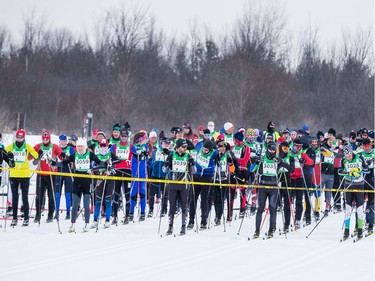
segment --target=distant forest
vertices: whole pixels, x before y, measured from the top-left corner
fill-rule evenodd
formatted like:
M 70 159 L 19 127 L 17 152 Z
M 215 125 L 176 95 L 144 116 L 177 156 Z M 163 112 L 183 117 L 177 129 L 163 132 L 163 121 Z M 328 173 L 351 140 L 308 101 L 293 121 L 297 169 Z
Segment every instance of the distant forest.
M 69 29 L 48 29 L 45 20 L 34 11 L 25 17 L 22 42 L 15 43 L 7 27 L 0 25 L 0 132 L 14 127 L 14 117 L 17 112 L 26 114 L 26 131 L 40 132 L 44 128 L 57 133 L 80 133 L 82 126 L 83 118 L 88 111 L 94 114 L 94 128 L 110 131 L 113 124 L 129 122 L 133 131 L 156 128 L 168 131 L 173 126 L 180 126 L 189 119 L 194 131 L 211 120 L 216 123 L 216 129 L 220 129 L 225 122 L 232 122 L 235 127 L 256 128 L 264 129 L 269 121 L 274 121 L 278 129 L 297 129 L 308 123 L 313 133 L 319 130 L 326 131 L 332 127 L 345 134 L 363 127 L 374 129 L 374 85 L 372 28 L 343 33 L 342 42 L 332 46 L 319 44 L 318 30 L 308 26 L 301 34 L 296 47 L 291 46 L 292 36 L 285 26 L 287 20 L 281 7 L 261 5 L 259 0 L 257 4 L 245 6 L 242 15 L 228 32 L 215 36 L 197 26 L 184 38 L 167 38 L 165 33 L 157 28 L 153 15 L 145 8 L 140 5 L 103 12 L 103 19 L 93 28 L 95 35 L 76 38 Z

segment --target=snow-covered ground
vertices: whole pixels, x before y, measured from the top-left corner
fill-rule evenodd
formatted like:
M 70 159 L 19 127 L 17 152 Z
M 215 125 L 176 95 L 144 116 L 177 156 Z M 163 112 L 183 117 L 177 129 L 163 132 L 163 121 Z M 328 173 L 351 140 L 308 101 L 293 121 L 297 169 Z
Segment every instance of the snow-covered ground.
M 61 234 L 59 234 L 57 222 L 45 223 L 45 212 L 40 225 L 32 223 L 27 227 L 17 226 L 13 228 L 9 227 L 10 220 L 5 232 L 4 219 L 1 220 L 0 237 L 0 247 L 2 256 L 0 271 L 0 280 L 175 280 L 320 280 L 375 280 L 374 267 L 374 235 L 353 244 L 352 239 L 340 243 L 344 213 L 329 214 L 308 239 L 306 235 L 313 229 L 315 223 L 296 232 L 288 233 L 287 237 L 276 235 L 272 240 L 247 240 L 255 231 L 255 217 L 246 217 L 239 235 L 237 235 L 241 220 L 234 220 L 231 225 L 227 224 L 225 233 L 223 225 L 198 232 L 192 230 L 188 231 L 186 236 L 165 236 L 168 224 L 167 216 L 161 219 L 161 238 L 158 233 L 159 217 L 148 218 L 142 223 L 137 222 L 125 225 L 112 226 L 108 229 L 103 229 L 103 221 L 98 232 L 91 230 L 87 233 L 83 233 L 79 230 L 85 225 L 81 217 L 77 222 L 77 234 L 67 233 L 71 222 L 60 219 Z M 177 216 L 175 223 L 175 233 L 178 234 L 181 223 L 181 216 Z M 40 137 L 28 137 L 27 141 L 32 145 L 40 141 Z M 278 227 L 281 227 L 282 216 L 278 213 Z M 31 194 L 35 189 L 35 179 L 31 183 Z M 355 227 L 353 214 L 351 230 Z M 0 199 L 1 207 L 4 207 L 4 200 Z M 66 204 L 62 196 L 62 208 Z M 262 235 L 268 226 L 264 225 Z M 0 213 L 3 219 L 4 214 L 2 209 Z M 65 212 L 60 217 L 65 218 Z M 31 203 L 34 196 L 30 196 Z

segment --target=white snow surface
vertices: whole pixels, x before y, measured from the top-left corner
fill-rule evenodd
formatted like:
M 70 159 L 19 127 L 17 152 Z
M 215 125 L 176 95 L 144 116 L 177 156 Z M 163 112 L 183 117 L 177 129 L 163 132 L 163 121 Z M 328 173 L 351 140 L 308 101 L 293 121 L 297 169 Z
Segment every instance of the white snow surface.
M 76 234 L 67 232 L 71 221 L 64 220 L 65 210 L 60 215 L 60 227 L 62 234 L 59 234 L 57 222 L 45 223 L 47 213 L 43 214 L 40 226 L 32 222 L 31 217 L 29 227 L 22 227 L 21 219 L 17 226 L 12 228 L 8 219 L 6 230 L 4 218 L 0 221 L 0 247 L 2 255 L 0 273 L 0 280 L 157 280 L 258 280 L 333 280 L 375 280 L 374 267 L 374 236 L 369 236 L 354 244 L 352 239 L 339 243 L 343 233 L 342 229 L 344 213 L 331 214 L 321 222 L 309 238 L 305 238 L 315 225 L 315 222 L 297 232 L 289 232 L 286 237 L 277 233 L 273 239 L 268 240 L 258 239 L 249 241 L 247 237 L 252 237 L 255 229 L 255 216 L 245 217 L 242 228 L 238 235 L 241 219 L 233 220 L 230 225 L 213 227 L 213 216 L 211 216 L 211 228 L 203 231 L 189 230 L 185 236 L 178 236 L 181 224 L 181 216 L 176 217 L 174 228 L 175 236 L 165 236 L 168 225 L 168 217 L 161 218 L 161 230 L 158 234 L 159 218 L 155 213 L 153 218 L 148 218 L 143 222 L 138 222 L 137 216 L 133 224 L 112 226 L 108 229 L 103 228 L 104 221 L 101 221 L 98 232 L 91 230 L 85 234 L 81 230 L 85 224 L 81 216 L 77 221 Z M 40 136 L 27 136 L 27 142 L 33 145 L 40 141 Z M 278 212 L 277 227 L 282 228 L 282 216 Z M 31 181 L 30 193 L 35 192 L 35 176 Z M 13 139 L 5 135 L 3 140 L 6 145 Z M 267 221 L 262 229 L 261 238 L 268 227 Z M 65 207 L 64 196 L 61 196 L 61 208 Z M 351 222 L 351 232 L 354 227 L 354 213 Z M 3 208 L 6 199 L 0 199 Z M 4 184 L 1 194 L 8 188 Z M 2 207 L 0 217 L 4 217 L 4 211 Z M 34 195 L 30 195 L 30 205 Z M 160 204 L 155 204 L 156 211 Z M 119 209 L 119 216 L 123 215 Z

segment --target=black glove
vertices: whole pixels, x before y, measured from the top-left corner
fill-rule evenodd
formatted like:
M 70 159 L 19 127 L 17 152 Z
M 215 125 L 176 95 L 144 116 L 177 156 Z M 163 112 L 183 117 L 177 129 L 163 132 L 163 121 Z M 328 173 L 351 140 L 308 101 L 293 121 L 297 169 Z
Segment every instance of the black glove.
M 9 163 L 8 164 L 10 168 L 14 168 L 15 167 L 15 163 L 13 159 L 11 161 L 9 158 Z
M 61 152 L 60 156 L 63 160 L 66 156 L 67 155 L 63 152 Z
M 148 157 L 149 153 L 148 155 L 148 151 L 143 151 L 142 155 L 145 157 Z
M 371 164 L 373 160 L 374 159 L 367 159 L 366 163 L 367 165 L 371 165 Z
M 38 152 L 39 158 L 43 155 L 43 150 L 40 149 Z
M 32 163 L 34 165 L 38 165 L 40 159 L 38 158 L 36 159 L 34 159 Z
M 303 158 L 300 158 L 299 161 L 300 164 L 303 164 L 307 161 Z
M 11 152 L 9 152 L 7 156 L 8 156 L 8 158 L 10 161 L 14 160 L 14 154 Z
M 168 154 L 170 153 L 168 152 L 170 152 L 168 148 L 164 148 L 162 149 L 163 153 Z
M 275 163 L 276 162 L 277 164 L 281 164 L 282 163 L 282 159 L 279 157 L 278 157 L 274 159 L 276 159 Z

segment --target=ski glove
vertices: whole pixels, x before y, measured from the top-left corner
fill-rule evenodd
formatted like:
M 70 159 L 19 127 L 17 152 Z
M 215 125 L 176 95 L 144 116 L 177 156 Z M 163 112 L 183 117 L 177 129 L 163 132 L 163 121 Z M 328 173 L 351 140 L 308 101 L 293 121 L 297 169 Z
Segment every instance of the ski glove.
M 169 154 L 169 149 L 167 148 L 163 148 L 162 152 L 163 150 L 163 153 L 168 154 Z
M 163 173 L 167 173 L 168 171 L 168 167 L 167 166 L 163 166 L 162 169 Z
M 307 161 L 303 158 L 300 158 L 299 161 L 300 164 L 303 164 Z
M 371 165 L 371 164 L 373 161 L 373 159 L 369 159 L 366 161 L 367 165 Z
M 8 155 L 7 155 L 9 160 L 14 160 L 14 154 L 11 152 L 9 152 Z

